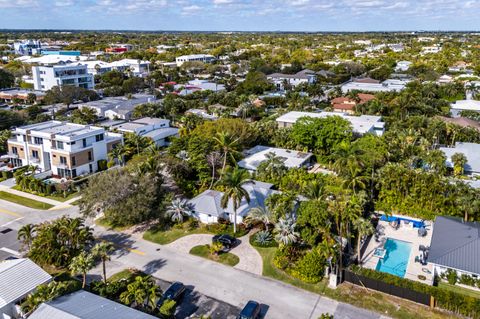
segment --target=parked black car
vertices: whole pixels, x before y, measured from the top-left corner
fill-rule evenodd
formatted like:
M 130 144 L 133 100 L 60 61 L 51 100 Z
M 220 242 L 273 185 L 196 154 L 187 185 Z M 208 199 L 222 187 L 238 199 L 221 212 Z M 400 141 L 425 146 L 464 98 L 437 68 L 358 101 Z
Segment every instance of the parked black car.
M 219 235 L 215 235 L 212 239 L 212 243 L 214 243 L 218 242 L 222 244 L 225 247 L 229 249 L 235 246 L 237 242 L 237 239 L 234 237 L 230 235 L 226 234 L 217 234 Z
M 167 289 L 164 293 L 163 296 L 159 302 L 160 306 L 166 300 L 171 300 L 178 301 L 186 291 L 186 288 L 184 284 L 180 282 L 173 282 Z
M 254 301 L 250 300 L 245 306 L 237 317 L 237 319 L 257 319 L 260 313 L 260 304 Z

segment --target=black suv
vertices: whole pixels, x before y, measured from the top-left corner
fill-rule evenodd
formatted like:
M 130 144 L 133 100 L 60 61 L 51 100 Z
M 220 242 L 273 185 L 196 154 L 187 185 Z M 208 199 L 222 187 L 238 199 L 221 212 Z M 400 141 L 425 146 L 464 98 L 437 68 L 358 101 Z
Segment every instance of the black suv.
M 237 319 L 257 319 L 260 313 L 260 304 L 254 301 L 250 300 L 245 306 L 237 317 Z
M 171 300 L 178 301 L 186 291 L 186 288 L 184 284 L 180 282 L 173 282 L 167 289 L 164 293 L 160 301 L 159 300 L 159 305 L 163 304 L 163 302 L 167 300 Z
M 215 235 L 212 239 L 212 243 L 217 243 L 217 242 L 221 243 L 224 247 L 229 249 L 235 246 L 237 242 L 237 239 L 234 237 L 230 235 L 226 234 L 217 234 L 219 235 Z

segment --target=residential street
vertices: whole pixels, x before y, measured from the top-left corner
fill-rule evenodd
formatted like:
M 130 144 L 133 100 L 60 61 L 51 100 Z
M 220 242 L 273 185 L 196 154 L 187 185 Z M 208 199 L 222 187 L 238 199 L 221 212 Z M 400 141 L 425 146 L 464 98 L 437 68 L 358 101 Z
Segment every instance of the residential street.
M 95 227 L 95 235 L 99 238 L 113 242 L 118 248 L 107 267 L 108 274 L 112 274 L 129 267 L 139 269 L 167 281 L 181 281 L 195 290 L 204 295 L 223 301 L 236 307 L 241 307 L 249 300 L 255 300 L 269 307 L 265 318 L 317 318 L 323 313 L 335 314 L 335 319 L 383 318 L 381 315 L 332 300 L 277 281 L 262 277 L 198 257 L 175 251 L 170 248 L 158 245 L 130 235 L 111 231 L 107 231 L 99 227 Z M 37 223 L 43 220 L 53 219 L 65 214 L 78 215 L 78 209 L 74 207 L 59 210 L 41 211 L 26 208 L 6 202 L 0 200 L 0 214 L 1 218 L 0 230 L 7 222 L 7 227 L 17 230 L 23 225 L 29 223 Z M 102 271 L 98 268 L 91 272 L 95 275 L 99 275 Z M 0 248 L 2 244 L 0 236 Z

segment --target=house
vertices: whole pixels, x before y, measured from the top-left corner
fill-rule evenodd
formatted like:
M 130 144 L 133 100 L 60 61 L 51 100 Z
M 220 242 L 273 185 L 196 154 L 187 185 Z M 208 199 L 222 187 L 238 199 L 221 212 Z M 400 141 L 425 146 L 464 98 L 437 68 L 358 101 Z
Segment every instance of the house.
M 12 135 L 8 141 L 8 156 L 14 167 L 29 165 L 35 165 L 42 172 L 51 170 L 54 175 L 70 178 L 99 171 L 98 164 L 100 160 L 106 160 L 108 152 L 118 144 L 123 143 L 123 138 L 121 134 L 106 132 L 104 128 L 52 120 L 45 122 L 19 127 L 12 131 Z
M 311 84 L 316 82 L 316 76 L 317 76 L 316 72 L 311 70 L 307 69 L 300 71 L 295 74 L 274 73 L 267 76 L 267 79 L 273 82 L 276 86 L 278 90 L 285 90 L 286 88 L 284 87 L 286 83 L 291 86 L 295 87 L 301 84 Z
M 206 120 L 217 120 L 218 118 L 217 116 L 210 114 L 205 110 L 199 109 L 190 109 L 185 112 L 187 114 L 192 114 L 200 117 Z
M 442 49 L 442 47 L 438 45 L 432 45 L 434 46 L 429 46 L 423 47 L 421 51 L 421 55 L 434 54 L 435 54 L 439 53 Z
M 184 62 L 193 62 L 198 61 L 196 62 L 210 63 L 215 61 L 216 59 L 214 56 L 205 54 L 194 54 L 190 55 L 186 55 L 180 56 L 176 58 L 176 63 L 178 67 L 182 66 Z
M 428 263 L 433 265 L 435 274 L 439 275 L 450 269 L 456 271 L 459 276 L 463 274 L 478 277 L 480 276 L 480 224 L 477 222 L 469 222 L 459 218 L 448 216 L 437 216 L 434 224 L 432 237 L 428 257 Z
M 146 117 L 132 121 L 113 125 L 109 128 L 112 130 L 125 133 L 134 133 L 152 139 L 157 146 L 167 146 L 170 138 L 178 135 L 179 130 L 176 128 L 170 126 L 170 120 L 157 118 Z
M 87 66 L 88 73 L 92 74 L 93 75 L 100 75 L 113 70 L 112 69 L 111 64 L 106 62 L 98 60 L 90 60 L 88 61 L 83 61 L 80 63 Z
M 399 61 L 396 66 L 395 69 L 396 72 L 404 72 L 408 70 L 412 64 L 412 62 L 408 61 Z
M 32 71 L 35 91 L 36 90 L 46 91 L 51 89 L 55 86 L 62 86 L 71 85 L 88 89 L 94 89 L 94 79 L 93 75 L 89 73 L 86 65 L 72 63 L 72 64 L 48 66 L 33 66 Z
M 83 290 L 80 290 L 73 293 L 59 297 L 51 301 L 42 303 L 29 317 L 31 319 L 121 319 L 155 319 L 156 317 L 108 299 Z
M 382 82 L 374 79 L 368 78 L 360 78 L 346 83 L 341 86 L 341 89 L 344 94 L 354 90 L 360 91 L 375 92 L 388 92 L 399 91 L 403 90 L 408 82 L 403 80 L 389 79 Z
M 35 101 L 37 102 L 41 101 L 45 97 L 46 93 L 41 91 L 37 91 L 24 89 L 5 89 L 7 90 L 0 91 L 0 100 L 2 100 L 6 102 L 11 102 L 15 99 L 22 100 L 20 101 L 27 102 L 28 98 L 29 98 L 29 94 L 33 94 L 35 97 Z
M 193 215 L 203 223 L 209 224 L 212 223 L 217 223 L 219 218 L 234 221 L 234 216 L 233 201 L 229 200 L 227 208 L 222 208 L 221 201 L 224 193 L 216 190 L 207 190 L 189 201 L 193 211 Z M 253 183 L 244 185 L 243 188 L 249 193 L 250 203 L 243 199 L 237 210 L 237 223 L 241 223 L 253 207 L 265 207 L 265 201 L 270 195 L 279 192 L 272 189 L 273 184 L 266 183 L 258 181 L 253 181 Z
M 133 94 L 132 98 L 120 97 L 107 97 L 101 100 L 93 101 L 77 104 L 79 109 L 89 108 L 94 109 L 97 115 L 101 117 L 106 117 L 110 119 L 114 119 L 116 118 L 125 120 L 129 120 L 133 111 L 136 106 L 143 104 L 150 103 L 154 103 L 156 100 L 154 95 L 142 94 Z M 112 110 L 112 113 L 107 111 Z
M 451 104 L 451 109 L 450 111 L 452 116 L 456 117 L 460 116 L 461 111 L 471 111 L 480 112 L 480 101 L 474 100 L 459 100 Z
M 467 174 L 480 175 L 480 144 L 470 143 L 456 142 L 455 147 L 440 147 L 439 149 L 444 153 L 447 158 L 446 163 L 447 167 L 453 168 L 454 164 L 451 158 L 455 153 L 460 153 L 464 154 L 467 159 L 467 162 L 464 167 L 464 172 Z
M 276 119 L 279 128 L 285 127 L 289 127 L 293 126 L 296 121 L 302 117 L 323 118 L 329 116 L 339 116 L 350 122 L 354 133 L 359 135 L 363 135 L 369 133 L 374 134 L 378 136 L 383 135 L 385 123 L 381 121 L 381 116 L 376 116 L 368 115 L 354 116 L 348 115 L 344 113 L 330 112 L 321 112 L 317 113 L 311 112 L 303 112 L 293 111 L 282 115 Z
M 271 147 L 258 145 L 250 149 L 245 152 L 246 157 L 242 160 L 238 162 L 238 166 L 251 171 L 256 171 L 260 164 L 266 160 L 269 153 L 273 153 L 278 157 L 282 158 L 284 165 L 288 168 L 297 168 L 309 166 L 312 163 L 313 155 L 312 153 L 303 152 Z
M 109 63 L 109 67 L 110 66 L 112 70 L 116 70 L 122 72 L 130 72 L 135 76 L 144 76 L 149 74 L 150 66 L 151 63 L 148 61 L 139 60 L 135 59 L 121 59 L 123 60 L 116 61 Z
M 447 75 L 443 75 L 438 78 L 437 83 L 442 84 L 452 83 L 454 80 L 452 76 Z
M 467 62 L 463 61 L 458 61 L 453 64 L 453 65 L 448 68 L 449 72 L 462 72 L 466 70 L 470 66 Z
M 75 56 L 67 55 L 53 54 L 48 55 L 43 55 L 39 57 L 22 57 L 14 59 L 18 60 L 24 63 L 39 65 L 46 66 L 50 66 L 62 64 L 69 64 L 88 60 L 88 56 Z
M 376 98 L 371 94 L 360 93 L 356 96 L 358 97 L 358 102 L 356 99 L 352 99 L 347 97 L 338 97 L 331 100 L 331 104 L 334 112 L 338 112 L 350 114 L 354 114 L 356 110 L 356 105 L 361 105 Z
M 193 93 L 197 91 L 205 91 L 207 90 L 215 92 L 224 91 L 226 87 L 222 84 L 220 84 L 206 80 L 195 79 L 190 81 L 186 84 L 176 84 L 174 85 L 174 89 L 178 91 L 177 94 L 183 96 Z
M 458 117 L 452 118 L 440 116 L 436 116 L 435 118 L 437 118 L 447 123 L 451 123 L 459 126 L 463 128 L 472 128 L 478 130 L 480 133 L 480 122 L 474 120 L 469 118 L 463 117 Z
M 29 259 L 24 258 L 1 261 L 0 264 L 0 317 L 3 318 L 18 317 L 19 313 L 19 307 L 15 305 L 27 297 L 26 296 L 34 291 L 39 285 L 47 283 L 51 281 L 52 277 L 39 266 Z

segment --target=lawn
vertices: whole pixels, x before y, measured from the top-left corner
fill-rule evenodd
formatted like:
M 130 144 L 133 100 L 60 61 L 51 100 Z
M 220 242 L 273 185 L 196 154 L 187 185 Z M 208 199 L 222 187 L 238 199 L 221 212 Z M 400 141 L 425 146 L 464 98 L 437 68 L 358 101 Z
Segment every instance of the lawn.
M 138 270 L 132 269 L 125 269 L 108 277 L 108 281 L 110 282 L 114 282 L 122 280 L 126 280 L 131 281 L 134 277 L 139 276 L 145 276 L 146 274 Z
M 0 199 L 12 202 L 21 205 L 36 209 L 46 210 L 51 208 L 54 207 L 53 205 L 46 203 L 41 202 L 24 197 L 9 193 L 2 191 L 0 191 Z
M 78 192 L 71 193 L 64 197 L 63 194 L 48 195 L 44 195 L 34 192 L 28 190 L 24 190 L 18 185 L 11 187 L 16 190 L 32 194 L 38 196 L 54 200 L 61 202 L 64 202 L 69 200 L 80 195 L 80 193 Z
M 451 285 L 448 283 L 441 281 L 440 281 L 438 285 L 440 287 L 444 289 L 456 292 L 462 294 L 477 298 L 479 298 L 480 300 L 480 291 L 473 290 L 466 288 L 461 287 L 456 285 Z
M 228 253 L 221 253 L 218 255 L 213 255 L 210 253 L 209 246 L 207 245 L 200 245 L 192 248 L 189 253 L 193 255 L 205 258 L 214 261 L 230 266 L 235 266 L 239 261 L 239 257 L 233 254 L 226 252 Z
M 277 248 L 273 247 L 267 248 L 255 247 L 262 257 L 263 263 L 263 276 L 269 277 L 300 288 L 340 301 L 347 303 L 395 318 L 404 319 L 409 319 L 432 318 L 436 319 L 447 318 L 460 318 L 452 315 L 448 315 L 443 312 L 436 310 L 432 310 L 427 307 L 382 293 L 366 289 L 361 287 L 346 283 L 342 284 L 335 289 L 328 288 L 326 279 L 316 284 L 309 284 L 302 281 L 291 276 L 274 266 L 273 259 Z

